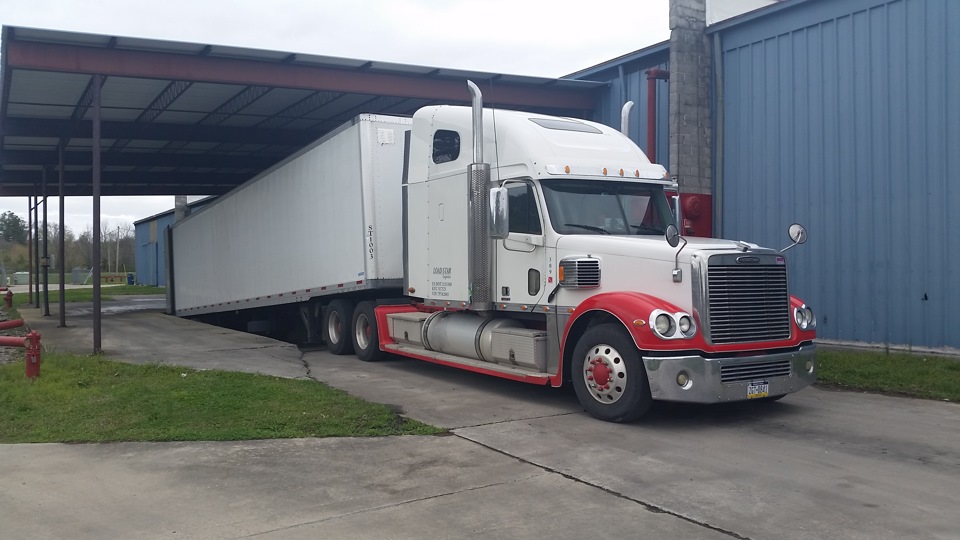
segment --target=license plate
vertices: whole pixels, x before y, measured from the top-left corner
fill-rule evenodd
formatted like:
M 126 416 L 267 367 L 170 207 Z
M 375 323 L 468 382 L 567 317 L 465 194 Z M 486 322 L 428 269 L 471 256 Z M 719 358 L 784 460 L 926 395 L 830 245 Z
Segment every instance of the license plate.
M 747 391 L 746 395 L 747 399 L 752 399 L 768 397 L 769 395 L 769 385 L 767 381 L 759 381 L 757 382 L 751 382 L 747 387 Z

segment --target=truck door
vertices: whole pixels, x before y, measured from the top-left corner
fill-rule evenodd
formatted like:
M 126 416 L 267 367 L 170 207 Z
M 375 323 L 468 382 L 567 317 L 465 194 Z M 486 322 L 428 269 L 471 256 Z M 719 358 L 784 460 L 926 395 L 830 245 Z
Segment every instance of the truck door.
M 513 304 L 526 305 L 530 311 L 544 298 L 545 280 L 545 245 L 542 220 L 536 192 L 532 184 L 528 182 L 509 182 L 504 186 L 508 189 L 509 207 L 509 234 L 498 243 L 496 264 L 497 268 L 495 294 L 496 301 L 501 304 Z

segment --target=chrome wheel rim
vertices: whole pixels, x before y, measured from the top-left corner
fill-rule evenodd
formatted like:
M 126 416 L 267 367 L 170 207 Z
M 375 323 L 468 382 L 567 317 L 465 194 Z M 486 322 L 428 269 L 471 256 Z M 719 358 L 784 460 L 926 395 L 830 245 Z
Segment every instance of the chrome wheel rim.
M 604 404 L 613 404 L 621 398 L 626 388 L 627 376 L 625 363 L 619 352 L 613 347 L 607 344 L 599 344 L 592 347 L 588 352 L 584 360 L 583 371 L 583 377 L 587 388 L 593 398 L 597 401 Z
M 361 314 L 357 317 L 355 331 L 356 345 L 362 350 L 366 350 L 370 344 L 370 337 L 372 329 L 368 319 L 365 315 Z
M 342 319 L 338 311 L 331 311 L 328 317 L 328 338 L 330 343 L 340 343 L 342 330 Z

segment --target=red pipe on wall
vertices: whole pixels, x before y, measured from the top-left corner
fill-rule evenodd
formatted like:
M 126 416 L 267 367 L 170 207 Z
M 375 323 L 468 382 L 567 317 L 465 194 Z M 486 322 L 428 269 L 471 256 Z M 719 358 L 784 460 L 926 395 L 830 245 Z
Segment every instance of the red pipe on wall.
M 656 83 L 658 79 L 665 80 L 669 80 L 669 71 L 658 68 L 651 68 L 645 71 L 648 79 L 647 122 L 647 157 L 652 162 L 656 162 L 656 96 L 657 92 Z

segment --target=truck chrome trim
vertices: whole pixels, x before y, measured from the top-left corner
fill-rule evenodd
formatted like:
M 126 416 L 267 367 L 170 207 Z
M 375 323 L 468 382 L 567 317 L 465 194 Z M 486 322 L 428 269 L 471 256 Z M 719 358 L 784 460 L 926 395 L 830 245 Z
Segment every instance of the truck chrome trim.
M 712 254 L 695 253 L 691 258 L 692 284 L 692 297 L 695 317 L 706 341 L 711 344 L 744 343 L 767 341 L 780 341 L 790 339 L 792 314 L 788 285 L 787 269 L 782 256 L 771 250 L 755 250 L 750 256 L 751 261 L 745 265 L 740 261 L 744 256 L 740 252 Z M 763 284 L 755 287 L 751 291 L 751 283 Z
M 700 356 L 686 356 L 664 357 L 652 355 L 643 357 L 652 396 L 654 400 L 697 403 L 715 403 L 746 400 L 746 388 L 753 381 L 763 380 L 769 384 L 769 396 L 779 396 L 797 391 L 816 381 L 816 344 L 808 344 L 788 352 L 751 356 L 713 359 Z M 689 383 L 682 387 L 676 381 L 681 371 L 689 375 Z M 812 361 L 814 368 L 811 373 L 806 367 L 807 361 Z
M 471 94 L 472 104 L 473 144 L 473 163 L 478 164 L 483 163 L 483 102 L 482 93 L 477 85 L 468 79 L 466 83 Z
M 596 258 L 586 257 L 575 257 L 571 258 L 566 258 L 560 261 L 559 266 L 563 269 L 564 275 L 561 285 L 565 287 L 582 289 L 593 288 L 599 288 L 601 284 L 601 273 L 600 260 Z
M 623 106 L 621 110 L 621 123 L 620 132 L 625 135 L 629 137 L 629 124 L 630 112 L 634 105 L 634 101 L 627 101 Z M 656 157 L 650 157 L 651 161 Z
M 468 80 L 467 83 L 472 96 L 472 128 L 474 143 L 474 162 L 468 168 L 468 218 L 469 228 L 468 237 L 470 265 L 468 269 L 468 278 L 470 286 L 470 308 L 481 312 L 493 310 L 492 276 L 496 273 L 492 263 L 489 221 L 488 191 L 490 176 L 490 165 L 483 162 L 483 106 L 482 95 L 476 84 Z
M 487 362 L 452 355 L 434 351 L 430 351 L 414 346 L 393 343 L 389 343 L 381 347 L 384 351 L 434 363 L 517 381 L 542 385 L 549 383 L 551 373 L 537 372 L 512 366 Z

